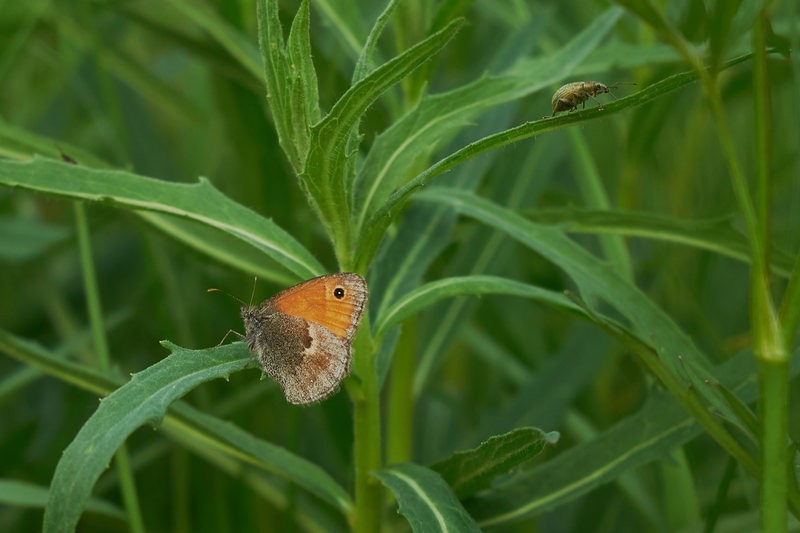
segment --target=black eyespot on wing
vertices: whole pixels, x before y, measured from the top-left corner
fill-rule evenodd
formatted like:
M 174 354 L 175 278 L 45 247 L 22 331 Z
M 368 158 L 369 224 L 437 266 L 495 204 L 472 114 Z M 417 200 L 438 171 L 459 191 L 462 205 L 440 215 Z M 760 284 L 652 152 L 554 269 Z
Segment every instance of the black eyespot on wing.
M 334 296 L 338 299 L 340 299 L 344 298 L 345 294 L 345 290 L 341 287 L 336 287 L 334 291 L 333 292 Z

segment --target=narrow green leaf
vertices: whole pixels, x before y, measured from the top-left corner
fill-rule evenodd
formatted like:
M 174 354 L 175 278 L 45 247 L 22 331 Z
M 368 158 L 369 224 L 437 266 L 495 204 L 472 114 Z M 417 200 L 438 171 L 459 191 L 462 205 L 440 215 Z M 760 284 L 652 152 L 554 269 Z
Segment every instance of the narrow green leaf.
M 630 107 L 635 107 L 662 96 L 697 80 L 698 76 L 697 71 L 686 71 L 666 78 L 630 95 L 599 107 L 590 108 L 554 117 L 545 117 L 483 138 L 468 145 L 454 153 L 440 160 L 400 188 L 393 192 L 384 204 L 370 217 L 368 222 L 364 227 L 367 232 L 363 238 L 364 246 L 359 251 L 358 263 L 372 256 L 380 243 L 387 227 L 395 218 L 411 195 L 429 183 L 432 179 L 481 154 L 552 130 L 601 117 L 608 113 L 614 113 Z M 728 68 L 750 58 L 753 54 L 746 54 L 725 63 L 724 68 Z
M 290 90 L 288 95 L 290 100 L 290 123 L 293 127 L 292 141 L 296 146 L 301 159 L 305 158 L 309 148 L 310 126 L 320 120 L 320 113 L 316 71 L 313 64 L 309 30 L 310 25 L 308 0 L 303 0 L 295 16 L 286 45 L 290 83 Z
M 631 324 L 632 334 L 659 354 L 661 362 L 676 376 L 681 376 L 682 366 L 679 356 L 703 369 L 704 373 L 709 371 L 706 357 L 683 331 L 638 288 L 625 280 L 611 267 L 591 254 L 556 228 L 536 224 L 521 217 L 512 211 L 472 194 L 458 190 L 439 187 L 428 189 L 419 195 L 419 199 L 450 206 L 460 212 L 504 232 L 544 257 L 566 272 L 578 287 L 580 296 L 587 302 L 587 309 L 594 309 L 599 300 L 610 306 L 618 312 Z M 727 405 L 717 390 L 705 388 L 699 391 L 706 400 L 715 405 Z
M 539 209 L 529 212 L 528 217 L 537 222 L 558 226 L 569 233 L 603 234 L 616 234 L 631 237 L 641 237 L 686 245 L 709 251 L 745 262 L 750 262 L 752 258 L 746 240 L 740 232 L 734 229 L 734 218 L 724 217 L 713 219 L 689 220 L 671 218 L 642 212 L 608 211 L 570 207 L 565 208 Z M 774 272 L 783 277 L 788 277 L 792 267 L 792 258 L 782 250 L 776 248 L 771 251 Z
M 360 53 L 355 67 L 352 81 L 355 83 L 362 79 L 373 69 L 378 41 L 398 4 L 400 0 L 390 0 L 382 13 L 380 14 L 367 37 L 366 43 Z
M 47 487 L 40 486 L 24 481 L 8 479 L 0 479 L 0 503 L 10 506 L 19 507 L 44 508 L 48 500 L 49 491 Z M 89 512 L 105 515 L 121 520 L 125 520 L 126 514 L 121 508 L 107 501 L 94 498 L 90 498 L 85 509 Z
M 461 452 L 456 452 L 448 458 L 431 466 L 450 486 L 458 498 L 462 500 L 490 486 L 494 478 L 510 471 L 514 468 L 539 455 L 546 446 L 556 444 L 561 436 L 556 432 L 546 433 L 537 428 L 527 427 L 516 429 L 505 434 L 491 437 L 476 448 Z
M 357 178 L 357 226 L 366 231 L 365 223 L 397 186 L 408 180 L 409 169 L 455 132 L 474 122 L 477 116 L 505 102 L 531 94 L 563 78 L 591 52 L 611 29 L 623 12 L 618 8 L 611 8 L 601 15 L 557 52 L 547 57 L 520 61 L 499 76 L 485 76 L 467 85 L 448 92 L 424 97 L 417 107 L 408 113 L 378 137 L 366 158 Z
M 264 80 L 267 88 L 267 98 L 280 144 L 295 172 L 299 172 L 303 165 L 303 157 L 297 152 L 293 137 L 293 128 L 290 108 L 291 96 L 289 92 L 290 70 L 286 56 L 282 27 L 280 21 L 277 0 L 257 0 L 257 13 L 259 44 L 262 59 Z
M 134 430 L 148 422 L 157 423 L 163 418 L 170 404 L 200 384 L 211 379 L 223 378 L 245 367 L 249 359 L 242 343 L 220 347 L 213 351 L 190 351 L 172 347 L 176 351 L 170 356 L 137 374 L 126 384 L 101 401 L 97 410 L 84 425 L 64 452 L 56 468 L 51 485 L 50 495 L 44 516 L 44 532 L 73 531 L 88 500 L 96 480 L 108 465 L 115 451 Z
M 226 264 L 251 277 L 255 274 L 259 281 L 268 281 L 280 286 L 289 286 L 297 283 L 297 277 L 275 262 L 265 256 L 262 252 L 243 241 L 233 238 L 229 234 L 204 224 L 186 219 L 154 212 L 140 211 L 138 215 L 163 233 L 209 257 L 213 258 L 221 264 Z
M 290 235 L 274 223 L 226 197 L 204 178 L 193 184 L 176 183 L 153 179 L 122 171 L 99 170 L 38 158 L 24 163 L 0 161 L 0 185 L 20 188 L 77 199 L 114 204 L 135 210 L 143 210 L 187 218 L 225 232 L 245 242 L 266 254 L 302 279 L 321 274 L 324 270 L 320 263 Z
M 580 312 L 580 308 L 561 293 L 537 287 L 497 276 L 475 275 L 474 276 L 454 277 L 437 280 L 421 286 L 408 293 L 392 304 L 385 307 L 386 312 L 376 319 L 374 333 L 375 337 L 380 337 L 394 325 L 443 299 L 464 295 L 501 294 L 530 298 L 551 304 L 568 310 Z
M 210 458 L 217 465 L 230 464 L 229 457 L 249 463 L 267 472 L 271 472 L 292 481 L 331 504 L 347 516 L 354 504 L 346 491 L 318 466 L 271 443 L 257 439 L 240 428 L 204 413 L 178 400 L 171 405 L 160 427 L 165 433 L 184 446 Z M 0 330 L 0 350 L 30 367 L 36 368 L 67 383 L 98 395 L 106 395 L 131 385 L 119 379 L 103 375 L 91 368 L 76 364 L 49 353 L 39 346 Z M 247 351 L 242 342 L 208 350 L 191 351 L 175 347 L 167 342 L 167 346 L 186 354 L 182 356 L 192 362 L 201 354 L 210 353 L 212 358 L 217 350 L 238 350 L 243 357 Z M 109 320 L 110 324 L 120 320 Z M 227 455 L 221 457 L 220 450 Z M 227 462 L 219 460 L 224 457 Z
M 399 512 L 405 516 L 414 532 L 424 533 L 441 532 L 479 532 L 480 529 L 473 519 L 464 509 L 449 487 L 439 474 L 423 466 L 410 463 L 403 463 L 394 465 L 373 474 L 394 493 L 399 505 Z
M 652 396 L 642 409 L 606 430 L 590 441 L 579 444 L 563 452 L 548 462 L 522 473 L 512 480 L 471 501 L 468 507 L 483 528 L 514 522 L 555 508 L 613 480 L 626 471 L 654 460 L 669 456 L 674 449 L 701 433 L 701 429 L 690 415 L 669 396 L 654 389 Z M 755 367 L 752 354 L 743 352 L 716 368 L 715 373 L 728 388 L 746 403 L 754 402 L 758 393 Z M 793 375 L 798 375 L 800 364 L 794 364 Z
M 343 254 L 342 250 L 349 249 L 350 219 L 350 179 L 347 175 L 348 160 L 351 155 L 346 149 L 354 129 L 364 112 L 386 90 L 437 54 L 454 36 L 463 24 L 463 20 L 456 20 L 441 30 L 377 68 L 349 89 L 334 105 L 330 111 L 312 130 L 310 151 L 301 177 L 329 233 L 333 235 L 340 261 L 351 251 Z
M 173 435 L 181 431 L 180 440 L 190 447 L 203 448 L 210 437 L 213 442 L 208 442 L 213 450 L 223 449 L 227 454 L 268 472 L 274 473 L 295 483 L 332 505 L 346 516 L 351 512 L 353 501 L 347 492 L 330 475 L 317 465 L 281 447 L 260 439 L 233 424 L 202 412 L 184 403 L 179 403 L 170 408 L 170 423 L 164 427 Z

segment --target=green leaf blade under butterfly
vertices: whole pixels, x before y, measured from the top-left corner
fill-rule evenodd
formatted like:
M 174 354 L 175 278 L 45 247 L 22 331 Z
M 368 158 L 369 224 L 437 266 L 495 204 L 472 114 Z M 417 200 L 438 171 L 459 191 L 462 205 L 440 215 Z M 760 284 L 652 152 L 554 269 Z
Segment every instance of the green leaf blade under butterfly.
M 351 497 L 334 479 L 318 466 L 278 446 L 257 438 L 235 425 L 202 412 L 178 399 L 170 405 L 160 427 L 163 432 L 185 447 L 193 450 L 220 466 L 224 466 L 230 458 L 242 461 L 266 472 L 270 472 L 293 482 L 340 510 L 346 517 L 354 506 Z M 107 395 L 127 384 L 118 378 L 103 375 L 91 368 L 65 359 L 50 353 L 40 346 L 9 334 L 0 329 L 0 350 L 19 361 L 71 385 L 96 395 Z M 164 345 L 175 353 L 184 354 L 173 357 L 175 361 L 183 357 L 195 362 L 198 353 L 234 350 L 238 350 L 243 358 L 247 349 L 242 342 L 206 350 L 188 350 L 165 342 Z M 219 457 L 224 457 L 223 461 L 215 462 Z
M 84 425 L 64 452 L 56 467 L 51 486 L 50 496 L 44 515 L 44 532 L 73 531 L 91 495 L 92 487 L 119 447 L 134 430 L 148 422 L 155 423 L 163 418 L 170 404 L 203 382 L 228 376 L 233 372 L 240 370 L 247 364 L 248 358 L 240 345 L 229 345 L 215 351 L 185 352 L 178 356 L 171 356 L 134 375 L 129 382 L 101 401 L 97 410 Z

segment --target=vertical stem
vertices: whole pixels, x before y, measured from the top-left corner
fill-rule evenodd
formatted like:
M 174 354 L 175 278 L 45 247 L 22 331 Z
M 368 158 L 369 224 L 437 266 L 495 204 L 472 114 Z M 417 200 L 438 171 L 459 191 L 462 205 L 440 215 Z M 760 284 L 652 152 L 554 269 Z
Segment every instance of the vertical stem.
M 351 520 L 352 529 L 357 532 L 376 532 L 380 530 L 382 503 L 382 485 L 371 473 L 382 468 L 380 404 L 380 399 L 376 368 L 376 354 L 370 332 L 369 316 L 366 311 L 355 341 L 355 352 L 354 369 L 355 377 L 361 380 L 360 386 L 354 387 L 352 395 L 354 411 L 354 456 L 355 478 L 355 515 Z
M 755 344 L 755 351 L 759 367 L 759 398 L 761 430 L 761 531 L 785 532 L 787 528 L 787 475 L 786 466 L 788 459 L 787 447 L 788 387 L 788 356 L 771 298 L 768 269 L 769 261 L 768 255 L 770 200 L 769 145 L 768 135 L 770 110 L 766 50 L 766 6 L 762 10 L 754 22 L 752 31 L 753 59 L 756 181 L 755 185 L 756 239 L 765 244 L 760 250 L 754 246 L 753 253 L 761 253 L 760 257 L 755 257 L 752 275 L 752 321 Z
M 414 372 L 416 360 L 416 318 L 410 318 L 404 324 L 392 364 L 391 379 L 387 409 L 386 447 L 387 463 L 406 462 L 412 459 L 413 418 L 415 405 L 413 390 Z
M 786 436 L 787 432 L 788 360 L 759 359 L 759 395 L 761 427 L 762 465 L 760 493 L 761 507 L 761 531 L 778 533 L 787 532 L 787 471 L 788 457 Z
M 74 209 L 80 258 L 83 274 L 85 292 L 90 323 L 96 355 L 96 365 L 102 372 L 108 372 L 110 368 L 110 360 L 107 340 L 103 323 L 102 312 L 96 275 L 92 258 L 91 245 L 87 220 L 84 205 L 80 202 L 74 202 Z M 128 517 L 130 530 L 138 533 L 145 531 L 128 452 L 124 443 L 117 451 L 115 455 L 121 490 Z

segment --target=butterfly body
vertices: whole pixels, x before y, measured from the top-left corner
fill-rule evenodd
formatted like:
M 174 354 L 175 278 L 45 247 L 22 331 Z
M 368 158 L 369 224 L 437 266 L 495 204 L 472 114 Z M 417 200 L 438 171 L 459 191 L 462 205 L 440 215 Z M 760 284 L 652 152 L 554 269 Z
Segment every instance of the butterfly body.
M 367 284 L 361 276 L 351 273 L 338 273 L 315 278 L 280 292 L 257 306 L 243 306 L 241 312 L 246 332 L 245 337 L 250 351 L 256 355 L 266 374 L 281 386 L 288 402 L 296 404 L 306 404 L 321 401 L 337 390 L 340 383 L 349 373 L 352 356 L 351 343 L 357 329 L 368 295 Z

